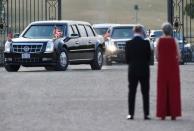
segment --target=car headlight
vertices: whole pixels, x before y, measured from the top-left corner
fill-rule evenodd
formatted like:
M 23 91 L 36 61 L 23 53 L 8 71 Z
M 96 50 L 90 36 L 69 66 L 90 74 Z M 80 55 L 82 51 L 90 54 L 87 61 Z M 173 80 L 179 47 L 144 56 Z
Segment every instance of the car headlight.
M 114 43 L 115 42 L 109 42 L 109 44 L 107 44 L 107 50 L 113 52 L 114 52 L 118 49 L 117 48 Z
M 52 41 L 48 41 L 45 52 L 48 53 L 55 51 L 54 50 L 54 42 Z
M 11 43 L 13 42 L 9 41 L 6 41 L 4 49 L 4 52 L 10 52 L 11 48 Z

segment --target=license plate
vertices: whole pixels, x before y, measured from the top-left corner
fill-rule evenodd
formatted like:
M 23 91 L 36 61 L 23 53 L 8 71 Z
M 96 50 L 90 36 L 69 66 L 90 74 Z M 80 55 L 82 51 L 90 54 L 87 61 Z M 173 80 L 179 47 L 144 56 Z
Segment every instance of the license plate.
M 30 59 L 30 54 L 28 53 L 23 53 L 22 55 L 22 59 Z

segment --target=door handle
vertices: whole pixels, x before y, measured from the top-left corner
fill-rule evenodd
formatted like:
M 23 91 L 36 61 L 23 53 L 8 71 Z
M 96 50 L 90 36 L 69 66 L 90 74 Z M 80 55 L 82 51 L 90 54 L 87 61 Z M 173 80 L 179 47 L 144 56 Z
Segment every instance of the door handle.
M 77 44 L 79 44 L 79 41 L 74 42 Z
M 91 44 L 92 42 L 93 41 L 89 40 L 88 43 Z

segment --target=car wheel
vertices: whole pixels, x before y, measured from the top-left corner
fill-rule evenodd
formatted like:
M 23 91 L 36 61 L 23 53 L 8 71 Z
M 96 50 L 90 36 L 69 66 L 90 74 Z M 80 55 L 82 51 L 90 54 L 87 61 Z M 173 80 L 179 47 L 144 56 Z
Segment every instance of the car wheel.
M 5 65 L 5 67 L 6 71 L 11 72 L 17 72 L 19 70 L 20 66 L 21 65 Z
M 184 65 L 185 64 L 185 60 L 181 58 L 181 61 L 179 63 L 180 65 Z
M 58 55 L 56 68 L 54 69 L 57 71 L 65 71 L 67 69 L 69 62 L 69 60 L 66 49 L 64 49 L 60 51 Z
M 55 69 L 55 67 L 51 66 L 45 66 L 45 69 L 48 71 L 54 71 Z
M 179 63 L 182 65 L 186 64 L 185 63 L 184 61 Z
M 97 49 L 95 53 L 93 63 L 92 61 L 91 66 L 92 70 L 101 70 L 103 63 L 103 53 L 101 48 L 97 48 Z

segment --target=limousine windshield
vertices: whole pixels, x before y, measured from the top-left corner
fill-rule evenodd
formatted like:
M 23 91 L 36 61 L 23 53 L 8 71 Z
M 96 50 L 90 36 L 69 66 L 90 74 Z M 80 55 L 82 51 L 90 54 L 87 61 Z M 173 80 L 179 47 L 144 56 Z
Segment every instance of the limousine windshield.
M 115 27 L 115 29 L 114 27 L 111 35 L 111 38 L 116 39 L 128 39 L 133 37 L 133 27 Z
M 60 35 L 60 37 L 63 37 L 67 34 L 65 34 L 67 27 L 66 29 L 66 25 L 33 25 L 31 26 L 30 26 L 24 34 L 23 36 L 24 38 L 37 39 L 50 39 L 54 38 L 56 33 L 59 33 L 56 35 Z

